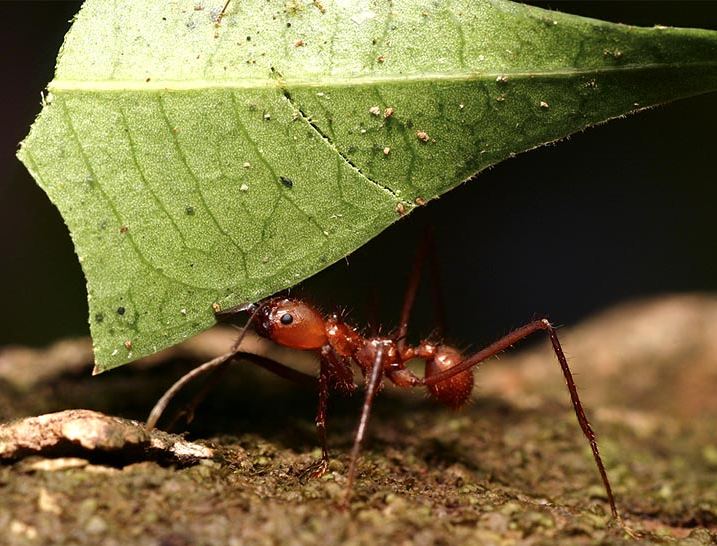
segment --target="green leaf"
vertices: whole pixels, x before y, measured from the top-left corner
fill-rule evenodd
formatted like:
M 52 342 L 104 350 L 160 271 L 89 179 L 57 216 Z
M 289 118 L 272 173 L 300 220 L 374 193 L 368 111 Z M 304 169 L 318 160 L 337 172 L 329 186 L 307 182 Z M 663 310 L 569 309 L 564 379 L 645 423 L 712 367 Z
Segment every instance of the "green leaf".
M 61 212 L 68 225 L 87 279 L 97 370 L 105 370 L 167 347 L 214 324 L 213 308 L 254 301 L 299 282 L 356 249 L 405 214 L 501 160 L 608 119 L 666 101 L 717 89 L 717 32 L 696 30 L 630 27 L 581 18 L 497 0 L 396 0 L 392 1 L 342 0 L 233 0 L 220 24 L 215 21 L 224 0 L 158 2 L 154 0 L 87 0 L 67 36 L 44 107 L 18 155 Z

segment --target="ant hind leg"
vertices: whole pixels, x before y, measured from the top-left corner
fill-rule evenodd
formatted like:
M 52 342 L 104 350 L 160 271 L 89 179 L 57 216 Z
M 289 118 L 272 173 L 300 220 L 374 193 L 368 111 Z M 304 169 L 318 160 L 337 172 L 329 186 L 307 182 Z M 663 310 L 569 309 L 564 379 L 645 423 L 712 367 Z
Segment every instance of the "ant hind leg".
M 548 320 L 544 318 L 529 323 L 517 329 L 449 369 L 426 378 L 417 386 L 431 386 L 451 378 L 462 372 L 469 370 L 481 362 L 509 348 L 514 344 L 538 331 L 544 331 L 548 334 L 552 347 L 562 371 L 570 396 L 571 402 L 580 427 L 590 446 L 595 462 L 603 483 L 613 518 L 620 522 L 620 517 L 615 502 L 612 490 L 599 450 L 596 436 L 588 420 L 579 397 L 576 385 L 567 361 L 559 341 L 556 330 Z

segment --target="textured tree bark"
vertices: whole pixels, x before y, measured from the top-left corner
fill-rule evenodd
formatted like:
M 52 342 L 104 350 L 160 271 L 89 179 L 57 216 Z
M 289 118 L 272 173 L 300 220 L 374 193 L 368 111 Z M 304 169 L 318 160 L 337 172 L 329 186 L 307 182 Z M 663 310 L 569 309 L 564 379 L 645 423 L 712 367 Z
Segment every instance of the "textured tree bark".
M 201 408 L 189 428 L 191 440 L 213 449 L 213 457 L 177 464 L 136 449 L 140 429 L 128 425 L 126 442 L 114 442 L 115 454 L 98 457 L 88 449 L 65 454 L 39 448 L 0 465 L 0 527 L 8 544 L 61 542 L 153 544 L 334 543 L 374 544 L 497 543 L 619 543 L 628 538 L 611 522 L 603 490 L 569 404 L 567 392 L 546 340 L 529 349 L 509 353 L 480 367 L 474 402 L 460 412 L 445 411 L 421 397 L 386 389 L 377 398 L 351 508 L 347 513 L 337 511 L 346 477 L 348 455 L 362 397 L 332 401 L 328 437 L 334 460 L 322 480 L 301 482 L 297 473 L 319 454 L 312 424 L 316 394 L 246 366 L 236 366 Z M 690 537 L 690 544 L 710 544 L 717 540 L 717 373 L 717 297 L 695 293 L 624 304 L 560 332 L 590 419 L 595 427 L 625 523 L 649 541 Z M 15 348 L 0 351 L 0 418 L 4 421 L 71 408 L 89 408 L 115 417 L 143 419 L 158 395 L 189 367 L 227 349 L 234 331 L 215 331 L 142 363 L 92 378 L 86 340 L 68 341 L 44 351 Z M 297 363 L 298 354 L 270 353 L 284 362 L 310 369 L 312 362 Z M 169 412 L 179 410 L 193 394 L 189 391 Z M 0 436 L 0 445 L 7 449 L 8 439 Z M 257 352 L 276 349 L 256 346 Z

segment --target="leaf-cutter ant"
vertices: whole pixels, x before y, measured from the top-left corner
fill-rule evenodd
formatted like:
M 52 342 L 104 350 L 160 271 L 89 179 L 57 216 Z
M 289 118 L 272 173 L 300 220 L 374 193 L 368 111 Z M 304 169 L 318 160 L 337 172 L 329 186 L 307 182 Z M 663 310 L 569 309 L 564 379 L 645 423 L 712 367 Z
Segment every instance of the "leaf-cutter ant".
M 365 379 L 364 403 L 355 436 L 342 506 L 346 507 L 350 501 L 360 452 L 374 399 L 384 379 L 402 388 L 425 388 L 431 398 L 452 408 L 459 408 L 469 400 L 474 384 L 473 370 L 476 365 L 494 356 L 534 333 L 542 331 L 547 334 L 566 382 L 572 405 L 581 429 L 589 444 L 606 493 L 613 519 L 620 521 L 611 486 L 599 452 L 596 437 L 583 409 L 574 380 L 554 327 L 546 318 L 534 320 L 511 332 L 478 352 L 466 357 L 456 348 L 439 342 L 423 341 L 414 347 L 406 343 L 406 333 L 422 269 L 427 257 L 430 244 L 430 235 L 419 250 L 405 294 L 399 326 L 394 335 L 364 335 L 355 327 L 345 322 L 339 314 L 322 315 L 314 306 L 301 299 L 289 297 L 271 297 L 258 303 L 241 306 L 216 313 L 218 319 L 229 319 L 242 312 L 252 313 L 242 332 L 230 351 L 192 370 L 173 385 L 157 403 L 150 414 L 146 426 L 153 428 L 172 397 L 186 384 L 199 375 L 219 367 L 240 356 L 248 359 L 276 374 L 294 381 L 318 386 L 318 405 L 316 425 L 322 449 L 322 456 L 304 472 L 311 477 L 320 477 L 327 471 L 329 459 L 326 437 L 327 406 L 330 391 L 350 393 L 357 389 L 351 365 L 357 365 Z M 318 379 L 281 364 L 256 355 L 241 352 L 240 345 L 250 325 L 259 335 L 283 346 L 316 353 L 320 363 Z M 405 365 L 414 358 L 425 362 L 424 377 L 417 376 Z M 434 300 L 439 300 L 438 293 L 434 291 Z M 434 280 L 436 268 L 432 263 Z

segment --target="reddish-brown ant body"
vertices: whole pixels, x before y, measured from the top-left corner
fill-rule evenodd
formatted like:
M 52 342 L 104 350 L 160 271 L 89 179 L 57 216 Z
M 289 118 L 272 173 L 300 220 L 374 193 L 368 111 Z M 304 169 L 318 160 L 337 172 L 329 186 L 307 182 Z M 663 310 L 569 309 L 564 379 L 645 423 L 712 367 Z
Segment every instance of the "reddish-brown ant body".
M 309 467 L 304 473 L 317 478 L 327 472 L 329 460 L 326 436 L 327 407 L 330 390 L 351 394 L 357 389 L 351 365 L 356 364 L 365 378 L 366 390 L 361 416 L 355 435 L 343 504 L 347 506 L 352 492 L 358 459 L 374 398 L 384 378 L 401 388 L 426 388 L 430 397 L 456 410 L 469 400 L 474 384 L 473 367 L 536 332 L 546 331 L 563 374 L 578 422 L 589 444 L 606 492 L 612 516 L 620 522 L 610 483 L 598 449 L 596 437 L 586 417 L 569 367 L 554 327 L 546 318 L 531 321 L 471 356 L 465 357 L 457 348 L 438 342 L 424 340 L 416 346 L 407 345 L 406 338 L 409 318 L 417 290 L 421 269 L 427 254 L 428 238 L 418 254 L 405 296 L 400 324 L 396 334 L 391 336 L 372 335 L 366 336 L 336 313 L 323 316 L 318 309 L 300 298 L 273 297 L 255 304 L 244 305 L 216 313 L 218 320 L 232 318 L 239 313 L 250 312 L 251 316 L 230 351 L 194 369 L 174 384 L 156 404 L 147 421 L 148 428 L 153 428 L 172 397 L 185 385 L 199 375 L 220 368 L 240 355 L 285 378 L 318 387 L 319 397 L 316 424 L 322 448 L 321 458 Z M 261 336 L 283 346 L 316 353 L 320 363 L 318 379 L 257 355 L 242 352 L 240 345 L 250 325 Z M 422 359 L 425 365 L 423 378 L 416 375 L 405 365 L 414 359 Z M 231 0 L 226 0 L 215 24 L 220 25 Z M 189 415 L 206 393 L 206 389 L 193 401 Z M 440 299 L 434 291 L 434 304 Z M 434 262 L 432 274 L 437 276 Z
M 230 351 L 194 369 L 174 384 L 156 404 L 149 416 L 147 426 L 153 428 L 172 397 L 186 384 L 199 375 L 224 365 L 241 354 L 276 374 L 299 382 L 315 384 L 315 379 L 282 364 L 241 352 L 240 345 L 250 324 L 260 336 L 287 347 L 317 353 L 320 364 L 318 383 L 319 399 L 316 424 L 322 447 L 322 457 L 306 471 L 314 478 L 323 475 L 328 468 L 329 456 L 326 438 L 326 425 L 328 398 L 331 390 L 348 393 L 356 390 L 351 364 L 357 364 L 365 379 L 366 391 L 361 417 L 356 432 L 343 504 L 347 505 L 351 495 L 358 459 L 374 397 L 384 378 L 403 388 L 426 388 L 430 397 L 454 409 L 460 408 L 468 401 L 474 385 L 473 368 L 479 363 L 507 349 L 517 342 L 540 330 L 547 333 L 565 379 L 577 420 L 589 444 L 604 486 L 613 518 L 619 519 L 612 491 L 599 451 L 595 435 L 583 410 L 573 378 L 554 327 L 546 318 L 531 321 L 469 357 L 464 357 L 458 349 L 442 343 L 423 341 L 418 346 L 409 346 L 406 341 L 409 318 L 417 290 L 422 265 L 426 258 L 428 238 L 418 254 L 405 296 L 400 325 L 394 336 L 373 335 L 366 337 L 335 313 L 324 316 L 314 307 L 301 299 L 285 297 L 273 297 L 256 304 L 245 305 L 216 313 L 218 319 L 232 318 L 239 312 L 251 312 L 251 317 Z M 425 361 L 424 376 L 419 378 L 405 365 L 414 358 Z M 215 21 L 219 27 L 231 0 L 226 0 Z
M 366 394 L 353 446 L 343 506 L 348 504 L 354 483 L 358 458 L 374 398 L 384 378 L 403 388 L 426 388 L 430 397 L 454 409 L 461 407 L 468 401 L 474 385 L 473 368 L 479 363 L 507 349 L 517 342 L 538 331 L 547 333 L 564 376 L 579 425 L 588 441 L 604 486 L 613 517 L 619 519 L 612 491 L 599 451 L 595 435 L 586 417 L 566 358 L 553 325 L 545 318 L 532 321 L 472 355 L 465 358 L 457 348 L 441 343 L 423 341 L 416 346 L 407 345 L 406 338 L 409 318 L 417 290 L 421 270 L 427 254 L 428 239 L 418 254 L 405 296 L 399 328 L 393 336 L 370 335 L 365 336 L 335 313 L 324 316 L 313 306 L 302 299 L 287 297 L 273 297 L 256 304 L 250 304 L 216 313 L 219 319 L 233 318 L 238 312 L 250 312 L 251 316 L 231 351 L 200 366 L 183 377 L 168 390 L 152 411 L 147 423 L 149 427 L 153 427 L 171 398 L 187 383 L 200 374 L 223 365 L 241 354 L 278 375 L 300 382 L 316 383 L 315 379 L 282 364 L 241 352 L 240 345 L 249 325 L 261 336 L 283 346 L 317 353 L 320 364 L 318 383 L 319 399 L 316 424 L 322 448 L 322 457 L 305 471 L 314 478 L 323 475 L 328 468 L 329 456 L 326 439 L 327 406 L 330 390 L 349 393 L 356 390 L 351 364 L 357 364 L 365 379 Z M 418 358 L 425 362 L 424 377 L 416 376 L 405 364 Z

